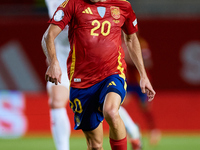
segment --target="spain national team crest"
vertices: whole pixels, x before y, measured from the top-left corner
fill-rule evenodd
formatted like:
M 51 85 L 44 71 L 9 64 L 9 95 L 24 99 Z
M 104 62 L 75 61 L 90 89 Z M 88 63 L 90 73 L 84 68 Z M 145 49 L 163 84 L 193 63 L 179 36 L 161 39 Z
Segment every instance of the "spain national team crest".
M 114 19 L 119 19 L 120 17 L 120 11 L 119 7 L 113 6 L 110 7 L 111 11 L 111 14 Z

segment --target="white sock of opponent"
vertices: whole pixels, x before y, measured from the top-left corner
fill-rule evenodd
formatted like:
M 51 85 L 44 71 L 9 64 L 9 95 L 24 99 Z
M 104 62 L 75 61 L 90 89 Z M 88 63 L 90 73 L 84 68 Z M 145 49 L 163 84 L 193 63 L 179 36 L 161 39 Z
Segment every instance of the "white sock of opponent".
M 69 119 L 65 108 L 60 108 L 56 109 L 52 109 L 50 110 L 51 120 L 51 128 L 53 136 L 53 137 L 56 147 L 57 150 L 69 150 L 70 148 L 69 140 L 70 136 L 71 129 Z
M 130 137 L 130 138 L 134 139 L 138 139 L 140 138 L 140 134 L 138 126 L 134 123 L 132 119 L 124 108 L 121 106 L 119 110 L 119 113 L 125 125 L 127 132 Z

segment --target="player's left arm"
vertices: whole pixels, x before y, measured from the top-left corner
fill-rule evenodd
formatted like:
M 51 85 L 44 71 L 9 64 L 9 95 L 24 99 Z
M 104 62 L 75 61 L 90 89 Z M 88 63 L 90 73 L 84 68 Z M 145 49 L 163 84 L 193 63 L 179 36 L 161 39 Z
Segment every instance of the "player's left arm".
M 127 46 L 129 54 L 136 67 L 139 72 L 141 78 L 140 82 L 140 86 L 142 90 L 143 93 L 147 93 L 148 98 L 149 96 L 149 101 L 153 100 L 154 96 L 155 96 L 155 92 L 147 76 L 146 71 L 144 65 L 141 49 L 139 41 L 137 37 L 136 33 L 135 33 L 128 35 L 129 34 L 124 34 L 125 40 L 125 42 Z

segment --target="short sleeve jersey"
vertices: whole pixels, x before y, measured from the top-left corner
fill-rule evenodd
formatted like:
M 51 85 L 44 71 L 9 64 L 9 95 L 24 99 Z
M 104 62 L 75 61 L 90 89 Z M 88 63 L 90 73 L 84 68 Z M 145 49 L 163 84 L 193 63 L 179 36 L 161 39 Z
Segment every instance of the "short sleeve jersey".
M 101 81 L 107 77 L 114 74 L 119 74 L 120 76 L 125 78 L 126 64 L 125 64 L 123 48 L 122 50 L 121 45 L 121 29 L 127 34 L 134 34 L 137 30 L 137 22 L 135 14 L 129 2 L 125 0 L 106 0 L 105 2 L 101 2 L 93 3 L 88 0 L 65 0 L 58 8 L 53 17 L 49 22 L 53 24 L 58 25 L 62 30 L 67 25 L 69 25 L 69 31 L 68 36 L 71 48 L 67 62 L 68 76 L 70 80 L 70 86 L 76 88 L 87 88 Z

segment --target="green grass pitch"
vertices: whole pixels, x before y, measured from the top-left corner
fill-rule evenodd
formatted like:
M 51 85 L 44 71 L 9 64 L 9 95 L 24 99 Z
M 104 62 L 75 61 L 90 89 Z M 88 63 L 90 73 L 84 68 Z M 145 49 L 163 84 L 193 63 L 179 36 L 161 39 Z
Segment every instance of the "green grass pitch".
M 159 144 L 156 146 L 149 146 L 147 136 L 143 136 L 142 140 L 143 142 L 143 150 L 200 150 L 200 135 L 178 135 L 174 134 L 176 135 L 163 135 L 161 140 Z M 29 137 L 25 137 L 17 139 L 0 139 L 0 150 L 56 150 L 52 139 L 50 136 L 43 136 L 45 137 L 39 136 L 27 136 Z M 70 150 L 85 150 L 87 149 L 86 145 L 86 141 L 84 137 L 82 136 L 72 136 L 70 140 Z M 109 142 L 109 138 L 106 136 L 104 138 L 104 145 L 103 143 L 104 150 L 110 150 Z M 128 150 L 131 150 L 130 144 L 128 144 Z

